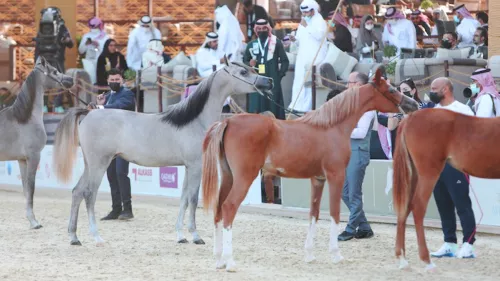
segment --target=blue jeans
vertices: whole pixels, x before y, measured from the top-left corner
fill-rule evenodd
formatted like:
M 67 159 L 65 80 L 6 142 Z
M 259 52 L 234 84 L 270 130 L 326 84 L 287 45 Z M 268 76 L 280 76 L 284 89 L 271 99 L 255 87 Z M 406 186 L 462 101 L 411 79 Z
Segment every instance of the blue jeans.
M 367 221 L 363 210 L 362 191 L 362 185 L 365 174 L 366 167 L 368 166 L 370 159 L 370 152 L 368 151 L 357 149 L 352 149 L 351 156 L 346 171 L 346 176 L 343 189 L 342 199 L 347 206 L 350 212 L 349 221 L 345 229 L 345 231 L 353 234 L 356 233 L 356 229 L 363 231 L 371 230 L 371 228 Z
M 476 223 L 471 201 L 469 194 L 469 184 L 464 174 L 447 163 L 446 164 L 437 182 L 433 192 L 442 223 L 442 228 L 445 242 L 453 243 L 457 243 L 456 229 L 457 230 L 456 222 L 455 207 L 459 217 L 463 231 L 463 242 L 468 242 L 470 237 L 470 244 L 474 244 L 475 238 L 473 234 L 476 226 Z

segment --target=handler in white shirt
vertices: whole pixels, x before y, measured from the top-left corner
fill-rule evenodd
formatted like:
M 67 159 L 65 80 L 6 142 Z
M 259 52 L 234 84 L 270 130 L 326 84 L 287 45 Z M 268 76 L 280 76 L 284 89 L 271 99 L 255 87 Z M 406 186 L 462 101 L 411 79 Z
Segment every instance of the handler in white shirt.
M 440 175 L 433 192 L 434 196 L 441 220 L 444 237 L 444 243 L 438 251 L 430 253 L 434 257 L 443 257 L 476 258 L 472 244 L 475 242 L 474 232 L 476 225 L 472 204 L 469 195 L 469 185 L 466 175 L 447 163 Z M 436 104 L 434 108 L 450 110 L 462 114 L 473 116 L 474 114 L 470 107 L 456 100 L 453 94 L 453 86 L 448 78 L 442 77 L 434 80 L 431 84 L 431 91 L 429 95 L 432 102 Z M 457 229 L 455 212 L 459 217 L 463 231 L 462 247 L 458 250 L 456 230 Z
M 346 241 L 355 238 L 360 239 L 373 237 L 374 234 L 367 220 L 363 210 L 362 189 L 362 185 L 366 169 L 370 160 L 370 148 L 371 130 L 376 114 L 374 110 L 363 113 L 356 127 L 351 134 L 351 156 L 346 171 L 346 175 L 344 183 L 342 199 L 349 209 L 350 213 L 349 220 L 344 231 L 338 237 L 338 241 Z M 348 87 L 358 87 L 368 83 L 368 76 L 362 73 L 354 72 L 349 75 L 349 80 Z
M 456 32 L 458 35 L 459 42 L 458 47 L 460 48 L 469 47 L 474 47 L 473 39 L 476 29 L 482 25 L 474 18 L 463 4 L 453 9 L 454 13 L 455 11 L 454 21 L 458 24 L 456 28 Z

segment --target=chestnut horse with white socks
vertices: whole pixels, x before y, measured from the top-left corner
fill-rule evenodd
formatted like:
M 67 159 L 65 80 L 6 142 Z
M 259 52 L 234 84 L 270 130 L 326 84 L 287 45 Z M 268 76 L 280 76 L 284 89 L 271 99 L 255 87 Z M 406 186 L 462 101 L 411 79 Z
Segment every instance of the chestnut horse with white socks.
M 208 132 L 203 144 L 203 171 L 202 180 L 204 208 L 213 207 L 215 228 L 214 251 L 217 261 L 216 266 L 231 271 L 235 270 L 232 245 L 232 224 L 239 206 L 246 196 L 251 184 L 262 168 L 264 175 L 270 174 L 290 178 L 310 178 L 312 183 L 310 218 L 310 224 L 305 244 L 306 262 L 314 260 L 313 247 L 320 204 L 325 178 L 328 182 L 330 191 L 330 213 L 331 219 L 330 250 L 334 263 L 342 260 L 337 239 L 339 231 L 341 197 L 345 174 L 345 170 L 350 158 L 350 136 L 362 114 L 371 110 L 377 110 L 383 112 L 417 111 L 418 105 L 414 100 L 403 95 L 388 84 L 381 76 L 381 72 L 377 71 L 372 83 L 356 88 L 349 89 L 335 97 L 316 110 L 308 113 L 302 117 L 294 120 L 280 120 L 257 114 L 240 114 L 214 124 Z M 221 170 L 221 185 L 218 191 L 218 162 Z

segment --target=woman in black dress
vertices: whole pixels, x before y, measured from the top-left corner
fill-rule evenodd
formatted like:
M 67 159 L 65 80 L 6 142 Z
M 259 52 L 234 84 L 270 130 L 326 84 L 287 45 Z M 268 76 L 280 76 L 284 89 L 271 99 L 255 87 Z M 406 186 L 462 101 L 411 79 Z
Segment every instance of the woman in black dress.
M 118 69 L 122 71 L 122 73 L 128 69 L 128 67 L 124 55 L 119 52 L 116 47 L 117 43 L 114 39 L 109 39 L 104 43 L 103 51 L 99 57 L 97 63 L 96 71 L 97 85 L 100 86 L 108 86 L 107 79 L 108 76 L 107 73 L 110 69 L 114 68 Z

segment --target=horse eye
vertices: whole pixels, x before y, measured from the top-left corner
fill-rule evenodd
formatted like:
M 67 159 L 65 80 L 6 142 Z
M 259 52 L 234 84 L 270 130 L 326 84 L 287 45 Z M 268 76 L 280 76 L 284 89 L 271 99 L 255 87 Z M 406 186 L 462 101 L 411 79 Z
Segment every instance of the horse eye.
M 240 74 L 243 75 L 249 74 L 247 73 L 249 72 L 245 69 L 243 70 L 241 70 Z

